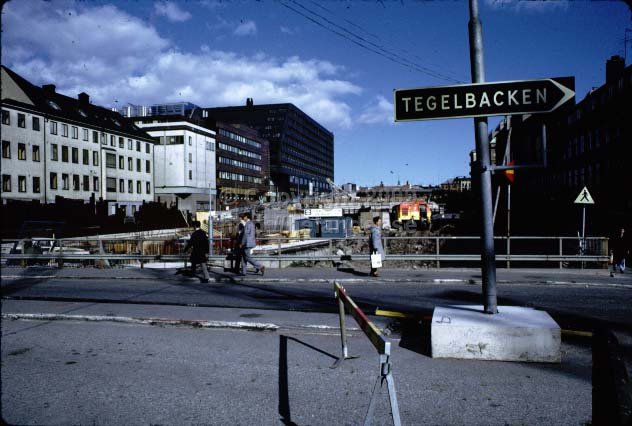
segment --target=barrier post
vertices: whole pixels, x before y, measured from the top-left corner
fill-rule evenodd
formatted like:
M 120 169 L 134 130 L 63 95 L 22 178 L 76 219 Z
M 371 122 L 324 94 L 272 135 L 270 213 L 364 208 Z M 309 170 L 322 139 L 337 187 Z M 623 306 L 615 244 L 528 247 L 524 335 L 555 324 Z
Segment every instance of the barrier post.
M 378 389 L 377 385 L 380 383 L 380 391 L 386 381 L 393 422 L 394 426 L 401 426 L 401 422 L 399 412 L 394 380 L 392 374 L 392 365 L 390 361 L 390 342 L 386 341 L 381 332 L 366 316 L 363 312 L 346 293 L 345 289 L 338 283 L 334 281 L 334 286 L 335 296 L 339 303 L 342 349 L 342 356 L 334 364 L 331 368 L 335 368 L 341 364 L 345 359 L 355 358 L 357 357 L 348 357 L 346 334 L 344 315 L 346 306 L 349 311 L 365 334 L 379 353 L 380 371 L 373 388 L 369 405 L 364 422 L 364 426 L 370 426 L 372 422 L 375 404 L 377 397 Z

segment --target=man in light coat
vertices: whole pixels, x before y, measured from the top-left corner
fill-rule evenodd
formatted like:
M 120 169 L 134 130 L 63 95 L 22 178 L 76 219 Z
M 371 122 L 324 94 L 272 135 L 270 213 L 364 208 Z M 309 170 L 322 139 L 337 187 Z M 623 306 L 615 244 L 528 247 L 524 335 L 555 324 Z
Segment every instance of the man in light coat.
M 248 213 L 245 213 L 240 216 L 244 221 L 244 230 L 241 237 L 240 246 L 242 250 L 242 267 L 241 274 L 242 276 L 246 274 L 247 266 L 248 263 L 252 264 L 256 269 L 256 273 L 260 272 L 263 276 L 265 272 L 265 267 L 255 260 L 252 257 L 251 251 L 256 245 L 255 227 L 253 222 L 251 221 Z

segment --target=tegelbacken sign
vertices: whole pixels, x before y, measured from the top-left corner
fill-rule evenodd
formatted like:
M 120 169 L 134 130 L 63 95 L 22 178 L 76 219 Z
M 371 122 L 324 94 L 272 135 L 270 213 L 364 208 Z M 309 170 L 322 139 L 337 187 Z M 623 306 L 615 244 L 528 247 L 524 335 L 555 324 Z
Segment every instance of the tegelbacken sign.
M 574 77 L 563 77 L 537 80 L 514 81 L 406 89 L 394 89 L 395 121 L 404 121 L 509 115 L 552 112 L 570 100 L 574 98 Z

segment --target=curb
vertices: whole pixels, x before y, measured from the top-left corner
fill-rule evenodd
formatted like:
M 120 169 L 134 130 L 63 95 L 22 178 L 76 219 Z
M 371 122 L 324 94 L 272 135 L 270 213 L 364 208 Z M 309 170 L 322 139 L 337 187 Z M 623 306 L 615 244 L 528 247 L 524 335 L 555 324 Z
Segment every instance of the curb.
M 157 318 L 144 318 L 120 316 L 94 315 L 40 314 L 15 313 L 1 314 L 1 319 L 16 320 L 59 321 L 110 322 L 149 325 L 167 327 L 165 326 L 181 327 L 199 328 L 216 329 L 234 329 L 252 331 L 277 331 L 281 329 L 291 329 L 296 330 L 300 329 L 314 331 L 334 331 L 340 334 L 340 330 L 338 326 L 319 325 L 304 325 L 282 326 L 271 323 L 263 323 L 231 321 L 193 320 Z M 360 328 L 354 327 L 347 327 L 347 330 L 354 331 L 360 331 Z

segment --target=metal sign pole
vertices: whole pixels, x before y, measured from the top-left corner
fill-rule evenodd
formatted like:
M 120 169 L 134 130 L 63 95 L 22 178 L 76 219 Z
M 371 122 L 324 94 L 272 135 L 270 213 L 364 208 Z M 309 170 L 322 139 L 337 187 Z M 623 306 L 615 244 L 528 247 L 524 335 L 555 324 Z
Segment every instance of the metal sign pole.
M 474 118 L 476 147 L 478 166 L 475 172 L 479 174 L 479 182 L 481 198 L 482 238 L 482 251 L 481 255 L 482 265 L 483 296 L 484 312 L 490 314 L 497 314 L 496 272 L 493 233 L 492 191 L 491 184 L 491 171 L 487 117 Z M 481 83 L 485 81 L 484 72 L 482 32 L 481 23 L 478 16 L 478 0 L 469 0 L 470 12 L 469 31 L 471 71 L 473 83 Z

